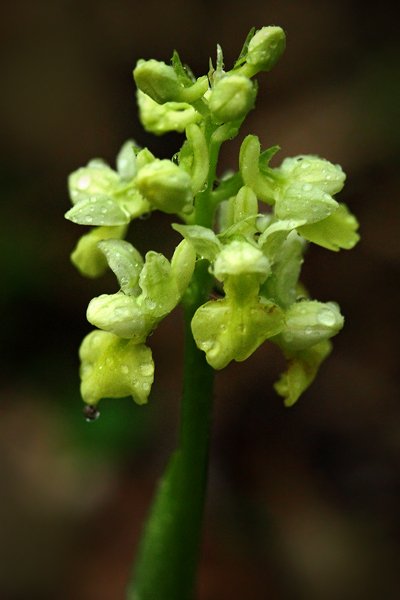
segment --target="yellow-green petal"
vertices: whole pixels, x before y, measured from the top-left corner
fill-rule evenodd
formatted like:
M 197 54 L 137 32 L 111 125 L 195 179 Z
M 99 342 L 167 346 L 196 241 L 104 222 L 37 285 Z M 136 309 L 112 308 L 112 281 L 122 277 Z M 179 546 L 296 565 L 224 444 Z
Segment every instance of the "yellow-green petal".
M 124 340 L 110 333 L 102 331 L 93 331 L 84 338 L 79 351 L 81 362 L 81 392 L 83 400 L 88 404 L 96 404 L 101 398 L 115 398 L 131 396 L 137 404 L 143 404 L 147 402 L 154 376 L 154 366 L 151 350 L 143 344 L 136 344 L 131 340 Z

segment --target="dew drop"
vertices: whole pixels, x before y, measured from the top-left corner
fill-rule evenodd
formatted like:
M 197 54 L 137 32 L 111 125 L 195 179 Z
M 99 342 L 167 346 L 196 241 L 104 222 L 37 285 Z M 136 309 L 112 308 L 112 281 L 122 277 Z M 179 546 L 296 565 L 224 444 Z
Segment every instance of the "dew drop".
M 313 187 L 310 183 L 307 183 L 302 186 L 303 191 L 307 192 L 308 191 L 312 190 L 312 186 Z
M 77 184 L 78 189 L 83 190 L 87 189 L 90 185 L 91 181 L 91 179 L 89 175 L 83 175 L 78 179 Z
M 153 373 L 153 369 L 152 365 L 148 364 L 145 364 L 140 366 L 140 371 L 141 375 L 146 376 L 151 376 Z
M 309 336 L 313 333 L 313 331 L 311 327 L 306 327 L 305 332 L 306 335 Z
M 150 218 L 151 214 L 150 212 L 145 212 L 138 216 L 140 217 L 137 217 L 141 220 L 146 220 Z
M 83 414 L 87 422 L 93 422 L 97 420 L 99 418 L 100 414 L 99 410 L 94 406 L 92 405 L 86 404 L 83 409 Z
M 317 319 L 319 323 L 328 327 L 330 327 L 334 325 L 336 321 L 336 318 L 333 312 L 329 310 L 324 310 L 319 314 Z
M 121 368 L 121 373 L 124 373 L 122 374 L 127 375 L 129 373 L 129 369 L 127 365 L 122 365 Z

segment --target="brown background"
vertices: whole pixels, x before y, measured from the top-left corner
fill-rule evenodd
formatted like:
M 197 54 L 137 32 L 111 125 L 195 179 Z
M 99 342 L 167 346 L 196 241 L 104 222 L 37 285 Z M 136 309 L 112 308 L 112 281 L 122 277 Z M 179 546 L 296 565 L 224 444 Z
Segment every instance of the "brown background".
M 286 53 L 272 73 L 261 77 L 258 103 L 239 138 L 224 149 L 221 168 L 236 167 L 238 145 L 246 132 L 258 133 L 264 147 L 279 143 L 282 156 L 313 152 L 343 165 L 349 180 L 340 196 L 360 218 L 362 241 L 353 252 L 332 253 L 313 247 L 307 256 L 302 277 L 317 299 L 339 301 L 346 318 L 346 327 L 335 341 L 333 354 L 321 370 L 318 380 L 293 409 L 285 410 L 271 387 L 284 364 L 278 354 L 265 344 L 245 363 L 232 365 L 218 375 L 205 537 L 198 586 L 198 600 L 320 600 L 395 599 L 400 597 L 400 410 L 398 389 L 399 217 L 397 160 L 399 149 L 399 47 L 396 41 L 397 20 L 383 1 L 371 9 L 361 2 L 337 0 L 224 2 L 99 0 L 8 2 L 1 17 L 0 91 L 1 262 L 1 309 L 2 375 L 0 383 L 0 600 L 117 600 L 121 598 L 142 522 L 156 483 L 176 438 L 181 367 L 181 316 L 178 310 L 162 324 L 151 340 L 158 371 L 149 407 L 136 407 L 127 400 L 103 402 L 101 419 L 91 426 L 83 421 L 79 394 L 77 347 L 88 330 L 84 310 L 91 296 L 117 289 L 111 276 L 94 282 L 82 279 L 69 263 L 69 252 L 82 231 L 62 218 L 69 205 L 66 189 L 67 174 L 97 155 L 112 161 L 122 142 L 130 136 L 162 157 L 170 156 L 179 148 L 180 136 L 150 137 L 138 124 L 131 71 L 139 57 L 168 60 L 175 47 L 197 75 L 205 73 L 217 43 L 223 46 L 227 67 L 232 64 L 250 27 L 268 24 L 283 25 L 289 38 Z M 142 252 L 150 247 L 170 253 L 176 240 L 167 219 L 155 217 L 133 226 L 130 238 Z

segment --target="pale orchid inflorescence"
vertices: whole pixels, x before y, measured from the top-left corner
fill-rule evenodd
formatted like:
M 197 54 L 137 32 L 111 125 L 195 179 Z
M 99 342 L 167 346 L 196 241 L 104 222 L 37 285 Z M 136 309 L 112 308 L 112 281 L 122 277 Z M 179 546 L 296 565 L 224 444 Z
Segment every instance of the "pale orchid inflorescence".
M 303 155 L 284 159 L 279 167 L 270 167 L 270 161 L 279 149 L 276 145 L 262 152 L 258 136 L 249 135 L 242 141 L 237 170 L 219 179 L 215 177 L 217 151 L 221 143 L 237 135 L 242 122 L 254 105 L 257 89 L 252 78 L 260 71 L 270 71 L 285 47 L 285 35 L 280 27 L 265 27 L 256 32 L 251 32 L 233 69 L 225 72 L 222 51 L 218 46 L 216 66 L 211 65 L 208 75 L 196 79 L 175 52 L 170 65 L 155 60 L 139 61 L 134 71 L 138 92 L 139 115 L 145 129 L 158 135 L 171 131 L 185 132 L 185 140 L 180 151 L 172 160 L 158 159 L 146 148 L 141 148 L 133 141 L 126 142 L 117 156 L 116 170 L 97 158 L 75 172 L 69 177 L 69 191 L 73 206 L 65 216 L 75 223 L 93 227 L 80 240 L 72 254 L 72 261 L 85 276 L 98 277 L 109 267 L 117 277 L 119 291 L 94 298 L 88 306 L 87 318 L 97 329 L 87 335 L 80 349 L 83 400 L 93 406 L 103 397 L 132 396 L 137 403 L 145 403 L 150 393 L 154 374 L 154 365 L 147 339 L 157 326 L 189 293 L 196 262 L 205 261 L 222 297 L 208 300 L 197 309 L 192 320 L 192 333 L 197 346 L 214 369 L 222 369 L 233 360 L 244 361 L 266 340 L 280 346 L 289 365 L 275 387 L 287 405 L 292 405 L 313 380 L 321 363 L 331 350 L 331 339 L 344 325 L 338 304 L 310 299 L 299 279 L 305 248 L 310 241 L 330 250 L 350 249 L 358 242 L 357 222 L 346 206 L 334 199 L 344 186 L 345 176 L 342 168 L 316 156 Z M 156 210 L 176 216 L 173 227 L 182 237 L 171 259 L 151 250 L 143 257 L 125 238 L 131 221 Z M 204 218 L 204 205 L 212 218 L 208 224 Z

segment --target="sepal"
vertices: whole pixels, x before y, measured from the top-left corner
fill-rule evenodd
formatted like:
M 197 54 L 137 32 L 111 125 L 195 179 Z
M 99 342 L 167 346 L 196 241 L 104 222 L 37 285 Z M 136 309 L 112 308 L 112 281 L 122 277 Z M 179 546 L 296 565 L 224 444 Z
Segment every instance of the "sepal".
M 77 224 L 84 225 L 109 226 L 123 225 L 129 223 L 130 219 L 129 213 L 115 200 L 110 196 L 96 194 L 81 199 L 64 215 L 67 219 Z
M 135 144 L 132 139 L 124 143 L 119 152 L 117 156 L 116 161 L 117 171 L 122 181 L 129 181 L 133 179 L 137 173 L 136 156 L 134 148 L 135 148 Z
M 96 227 L 84 235 L 80 238 L 71 255 L 71 261 L 82 274 L 88 277 L 95 278 L 101 276 L 105 271 L 107 267 L 107 261 L 103 253 L 100 249 L 98 245 L 102 240 L 106 240 L 111 238 L 116 239 L 122 238 L 126 232 L 126 225 L 121 226 L 109 227 Z
M 84 199 L 99 195 L 102 196 L 111 196 L 118 186 L 119 182 L 118 174 L 103 161 L 98 158 L 89 162 L 88 166 L 80 168 L 69 175 L 68 185 L 71 202 L 75 204 Z
M 110 239 L 99 242 L 98 247 L 104 255 L 107 261 L 109 266 L 116 276 L 123 294 L 132 295 L 137 295 L 141 292 L 138 285 L 140 273 L 144 264 L 143 258 L 140 254 L 130 243 L 123 240 L 114 239 Z
M 323 303 L 311 300 L 305 300 L 295 303 L 286 310 L 285 315 L 285 325 L 279 337 L 279 344 L 286 350 L 291 352 L 304 350 L 336 335 L 342 328 L 344 323 L 344 319 L 340 312 L 338 305 L 332 302 Z
M 213 262 L 218 254 L 222 250 L 222 245 L 218 238 L 211 229 L 198 225 L 190 225 L 172 224 L 173 229 L 180 233 L 184 238 L 190 242 L 198 256 Z
M 313 224 L 304 225 L 298 228 L 298 232 L 306 239 L 321 246 L 330 250 L 337 251 L 341 249 L 351 249 L 356 245 L 360 237 L 357 231 L 359 225 L 357 220 L 354 215 L 350 212 L 345 204 L 340 203 L 338 209 L 332 214 L 325 219 Z
M 317 187 L 331 195 L 335 195 L 343 188 L 346 176 L 340 165 L 335 165 L 327 160 L 311 155 L 301 155 L 284 159 L 279 169 L 280 173 L 291 180 L 305 184 L 309 183 Z
M 276 196 L 275 214 L 280 219 L 295 219 L 299 220 L 304 219 L 307 224 L 315 223 L 324 219 L 336 211 L 339 205 L 329 194 L 322 189 L 310 183 L 301 183 L 297 181 L 286 186 L 283 186 Z

